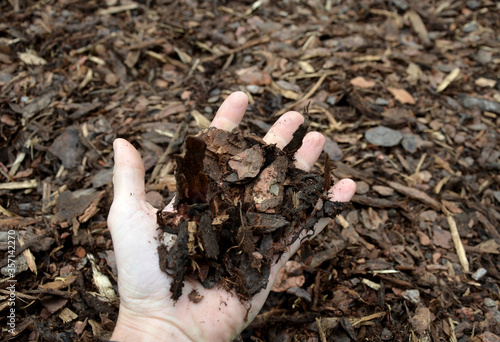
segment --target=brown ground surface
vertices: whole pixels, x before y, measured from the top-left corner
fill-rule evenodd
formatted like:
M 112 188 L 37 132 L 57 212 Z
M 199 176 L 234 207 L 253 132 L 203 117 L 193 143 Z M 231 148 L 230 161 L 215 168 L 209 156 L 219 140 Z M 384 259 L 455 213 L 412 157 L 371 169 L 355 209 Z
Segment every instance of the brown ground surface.
M 194 134 L 209 123 L 223 99 L 234 90 L 247 91 L 251 102 L 241 130 L 263 135 L 278 115 L 289 109 L 302 110 L 309 100 L 312 126 L 327 137 L 326 151 L 334 162 L 334 177 L 352 177 L 359 185 L 353 204 L 331 227 L 297 255 L 256 320 L 241 334 L 242 341 L 417 341 L 498 341 L 500 334 L 500 145 L 500 4 L 492 0 L 446 1 L 334 1 L 155 1 L 12 0 L 0 2 L 0 233 L 1 267 L 8 265 L 8 229 L 17 231 L 16 341 L 101 341 L 109 338 L 117 316 L 117 300 L 95 280 L 104 275 L 116 290 L 116 265 L 106 217 L 112 198 L 113 138 L 124 137 L 140 149 L 146 164 L 148 199 L 159 208 L 175 189 L 171 153 L 178 152 L 183 130 Z M 6 272 L 0 280 L 1 338 L 13 338 L 7 331 L 9 285 Z

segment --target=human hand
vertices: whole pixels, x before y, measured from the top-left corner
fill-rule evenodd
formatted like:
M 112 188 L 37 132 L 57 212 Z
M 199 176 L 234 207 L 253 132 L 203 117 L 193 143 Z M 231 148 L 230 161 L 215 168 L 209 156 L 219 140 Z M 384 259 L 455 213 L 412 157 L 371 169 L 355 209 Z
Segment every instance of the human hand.
M 137 150 L 129 142 L 118 138 L 114 143 L 115 159 L 114 182 L 114 199 L 108 218 L 108 225 L 112 236 L 119 275 L 120 311 L 118 321 L 111 340 L 121 341 L 158 341 L 162 340 L 183 341 L 230 341 L 252 321 L 261 309 L 271 289 L 278 272 L 292 255 L 299 249 L 302 239 L 298 238 L 272 267 L 267 288 L 256 294 L 249 303 L 242 303 L 238 296 L 217 286 L 212 289 L 206 289 L 197 281 L 186 278 L 182 296 L 175 303 L 171 298 L 170 286 L 172 278 L 160 270 L 157 250 L 158 238 L 157 209 L 146 202 L 144 179 L 145 172 L 143 163 Z M 247 96 L 240 91 L 232 94 L 224 101 L 210 126 L 229 131 L 237 127 L 245 113 L 248 102 Z M 288 112 L 279 118 L 263 139 L 269 144 L 274 144 L 283 149 L 291 140 L 294 132 L 305 119 L 298 112 Z M 307 171 L 311 169 L 323 150 L 325 139 L 320 133 L 310 132 L 304 137 L 302 146 L 296 153 L 295 158 L 297 167 Z M 345 202 L 351 199 L 355 191 L 355 183 L 351 180 L 346 179 L 338 182 L 329 191 L 331 200 Z M 192 302 L 186 295 L 196 289 L 202 299 L 199 303 Z M 318 227 L 314 235 L 318 234 L 323 227 Z

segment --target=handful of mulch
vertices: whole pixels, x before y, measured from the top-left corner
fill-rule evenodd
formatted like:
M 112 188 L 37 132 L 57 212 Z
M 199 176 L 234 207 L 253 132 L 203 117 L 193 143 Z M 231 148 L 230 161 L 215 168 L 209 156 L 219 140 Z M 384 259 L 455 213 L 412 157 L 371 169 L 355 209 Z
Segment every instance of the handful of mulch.
M 312 234 L 315 223 L 322 217 L 334 217 L 345 208 L 346 203 L 328 201 L 327 191 L 331 186 L 329 162 L 325 166 L 325 178 L 318 174 L 302 171 L 294 166 L 294 154 L 301 145 L 307 127 L 304 123 L 295 133 L 291 142 L 282 150 L 273 145 L 268 145 L 260 138 L 254 135 L 223 131 L 212 127 L 195 136 L 187 136 L 185 143 L 185 153 L 177 158 L 176 180 L 177 184 L 177 194 L 174 206 L 176 213 L 158 212 L 158 224 L 164 231 L 177 235 L 175 244 L 169 249 L 163 245 L 159 245 L 160 269 L 172 275 L 174 279 L 171 285 L 172 299 L 177 300 L 181 295 L 185 276 L 199 280 L 205 288 L 212 288 L 218 283 L 228 290 L 234 290 L 242 300 L 249 300 L 254 294 L 267 287 L 271 265 L 281 256 L 288 246 L 298 239 L 301 232 L 305 230 Z

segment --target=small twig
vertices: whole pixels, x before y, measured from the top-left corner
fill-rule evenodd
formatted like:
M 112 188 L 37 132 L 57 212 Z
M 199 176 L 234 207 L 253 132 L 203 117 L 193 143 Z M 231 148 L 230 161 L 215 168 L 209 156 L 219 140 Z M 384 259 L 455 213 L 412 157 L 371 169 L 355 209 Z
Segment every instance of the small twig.
M 424 162 L 427 155 L 427 153 L 423 153 L 423 154 L 420 159 L 415 170 L 414 174 L 418 174 L 419 173 L 422 166 Z
M 18 296 L 20 298 L 30 300 L 36 300 L 39 298 L 37 297 L 25 294 L 21 292 L 16 291 L 16 296 Z M 0 293 L 5 295 L 9 295 L 10 293 L 10 291 L 2 289 L 0 289 Z
M 22 151 L 17 156 L 14 162 L 11 167 L 10 171 L 9 172 L 9 176 L 13 177 L 17 172 L 22 162 L 25 158 L 26 156 L 26 152 Z
M 4 208 L 1 204 L 0 207 L 0 214 L 5 216 L 8 217 L 14 217 L 17 216 L 13 213 Z
M 448 317 L 448 321 L 450 328 L 450 342 L 457 342 L 457 340 L 455 332 L 455 327 L 451 317 Z
M 129 3 L 131 4 L 127 4 L 119 6 L 110 7 L 106 9 L 99 10 L 97 13 L 99 15 L 115 14 L 126 11 L 136 9 L 140 6 L 136 3 Z
M 68 299 L 72 298 L 76 293 L 76 291 L 63 291 L 55 289 L 49 288 L 39 288 L 35 290 L 29 290 L 25 292 L 28 294 L 44 294 L 53 295 Z
M 379 312 L 369 315 L 363 317 L 355 320 L 352 322 L 352 326 L 356 326 L 359 325 L 364 322 L 375 320 L 375 319 L 379 319 L 387 315 L 388 314 L 384 311 L 385 312 Z
M 319 333 L 321 341 L 322 342 L 327 342 L 326 335 L 322 326 L 320 318 L 316 317 L 315 320 L 316 320 L 316 324 L 318 328 Z
M 5 183 L 0 184 L 0 190 L 17 190 L 24 189 L 35 188 L 39 185 L 36 179 L 31 179 L 33 180 L 28 180 L 19 182 L 15 182 Z
M 20 12 L 20 5 L 19 0 L 13 0 L 13 4 L 14 10 L 16 13 L 19 12 Z
M 393 181 L 388 181 L 387 183 L 390 187 L 399 192 L 409 197 L 420 201 L 431 207 L 436 210 L 442 209 L 439 202 L 422 191 L 414 188 L 408 187 Z
M 450 214 L 447 218 L 448 224 L 449 224 L 452 237 L 458 257 L 461 264 L 465 272 L 469 272 L 469 263 L 467 259 L 463 245 L 459 235 L 455 220 L 453 218 Z
M 206 62 L 213 61 L 221 57 L 233 54 L 247 49 L 256 45 L 257 45 L 269 42 L 270 38 L 269 36 L 264 36 L 257 39 L 249 41 L 246 43 L 236 48 L 231 49 L 221 54 L 209 56 L 210 57 L 205 57 L 200 60 L 200 64 L 202 64 Z
M 311 88 L 308 92 L 296 101 L 288 104 L 285 106 L 280 110 L 273 115 L 275 116 L 279 116 L 283 114 L 292 108 L 296 106 L 310 98 L 317 90 L 322 84 L 326 78 L 327 77 L 331 75 L 330 73 L 324 73 L 318 80 Z

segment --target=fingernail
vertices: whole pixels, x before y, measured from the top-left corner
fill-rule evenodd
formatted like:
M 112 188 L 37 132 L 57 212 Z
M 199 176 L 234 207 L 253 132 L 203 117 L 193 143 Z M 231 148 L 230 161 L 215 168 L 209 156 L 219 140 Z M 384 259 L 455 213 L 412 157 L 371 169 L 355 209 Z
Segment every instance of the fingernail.
M 298 155 L 296 153 L 295 158 L 295 167 L 302 170 L 306 171 L 310 171 L 311 168 L 309 164 Z
M 222 115 L 218 115 L 213 119 L 211 125 L 209 126 L 214 126 L 220 129 L 227 131 L 231 131 L 235 128 L 236 128 L 238 124 L 228 119 Z

